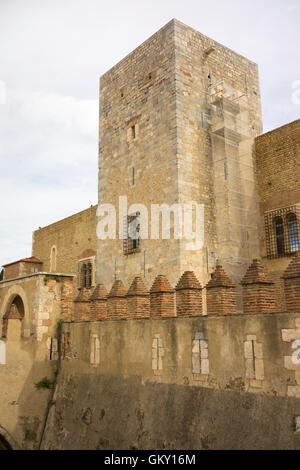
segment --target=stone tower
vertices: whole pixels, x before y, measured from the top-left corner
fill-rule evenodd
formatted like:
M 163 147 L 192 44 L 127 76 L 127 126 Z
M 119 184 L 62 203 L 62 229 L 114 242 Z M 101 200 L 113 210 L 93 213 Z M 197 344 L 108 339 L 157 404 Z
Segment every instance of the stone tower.
M 99 203 L 109 203 L 119 208 L 119 196 L 127 196 L 128 208 L 133 204 L 144 204 L 151 214 L 151 204 L 186 204 L 195 203 L 204 205 L 204 247 L 190 252 L 185 239 L 154 239 L 142 240 L 129 251 L 120 238 L 117 226 L 117 240 L 98 240 L 97 280 L 110 287 L 115 279 L 121 279 L 127 286 L 135 276 L 141 275 L 149 287 L 157 274 L 165 274 L 174 286 L 184 270 L 194 271 L 203 285 L 208 281 L 218 259 L 229 276 L 236 282 L 240 281 L 252 259 L 259 256 L 256 176 L 253 150 L 254 138 L 262 132 L 259 82 L 257 65 L 178 21 L 173 19 L 165 26 L 100 78 L 99 181 Z M 123 213 L 120 217 L 120 227 L 127 223 Z M 127 213 L 135 215 L 139 209 L 135 207 Z M 151 224 L 149 220 L 149 237 L 151 234 Z

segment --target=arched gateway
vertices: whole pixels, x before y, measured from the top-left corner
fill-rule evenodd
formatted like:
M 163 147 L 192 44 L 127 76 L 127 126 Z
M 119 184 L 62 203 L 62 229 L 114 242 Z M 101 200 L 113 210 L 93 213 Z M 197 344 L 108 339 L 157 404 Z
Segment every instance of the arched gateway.
M 3 435 L 0 434 L 0 451 L 3 450 L 13 450 L 11 446 L 8 442 Z

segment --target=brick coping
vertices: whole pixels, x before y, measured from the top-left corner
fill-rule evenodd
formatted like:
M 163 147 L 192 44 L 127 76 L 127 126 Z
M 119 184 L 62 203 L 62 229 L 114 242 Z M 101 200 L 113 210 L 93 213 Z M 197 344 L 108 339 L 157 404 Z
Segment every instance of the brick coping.
M 146 317 L 136 318 L 132 317 L 108 318 L 104 318 L 97 320 L 93 321 L 85 320 L 79 322 L 73 321 L 63 321 L 63 324 L 73 324 L 94 323 L 98 323 L 107 321 L 111 322 L 128 321 L 140 321 L 144 320 L 149 321 L 153 320 L 156 321 L 161 320 L 165 321 L 172 320 L 180 320 L 178 321 L 197 319 L 211 320 L 212 319 L 217 320 L 225 317 L 238 318 L 261 317 L 287 316 L 293 317 L 296 316 L 300 316 L 300 314 L 296 312 L 276 312 L 274 313 L 265 313 L 254 315 L 256 314 L 235 314 L 213 315 L 205 315 L 178 317 L 179 316 L 161 317 L 157 316 L 153 317 Z

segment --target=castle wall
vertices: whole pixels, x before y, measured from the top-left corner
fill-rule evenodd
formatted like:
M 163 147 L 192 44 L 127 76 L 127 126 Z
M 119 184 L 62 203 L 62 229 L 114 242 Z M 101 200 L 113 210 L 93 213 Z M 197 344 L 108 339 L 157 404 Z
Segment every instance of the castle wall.
M 269 259 L 267 255 L 266 240 L 266 235 L 264 218 L 265 212 L 292 206 L 300 206 L 300 119 L 260 136 L 256 138 L 256 153 L 258 185 L 260 204 L 261 230 L 260 236 L 262 253 L 264 262 L 270 274 L 276 282 L 277 305 L 279 310 L 285 310 L 284 292 L 283 283 L 281 277 L 291 260 L 290 257 L 283 257 L 275 259 Z M 298 217 L 298 227 L 300 227 L 300 221 Z
M 56 406 L 51 409 L 42 446 L 47 449 L 184 449 L 280 449 L 300 447 L 299 434 L 295 433 L 297 420 L 300 413 L 300 387 L 296 387 L 295 374 L 287 357 L 291 355 L 293 338 L 300 333 L 300 315 L 274 314 L 268 315 L 204 318 L 145 320 L 109 321 L 63 325 L 62 337 L 67 347 L 63 349 L 61 366 L 55 397 Z M 255 337 L 256 379 L 251 378 L 251 371 L 248 345 Z M 197 364 L 197 353 L 203 356 L 203 364 Z M 298 392 L 291 391 L 293 385 Z
M 96 214 L 97 206 L 92 207 L 38 230 L 33 233 L 33 239 L 32 254 L 40 259 L 43 263 L 43 271 L 50 272 L 72 274 L 76 277 L 73 285 L 78 286 L 78 262 L 82 259 L 96 256 L 97 246 L 96 224 L 97 224 Z M 51 252 L 54 247 L 56 260 L 51 259 Z M 73 293 L 76 295 L 76 288 Z

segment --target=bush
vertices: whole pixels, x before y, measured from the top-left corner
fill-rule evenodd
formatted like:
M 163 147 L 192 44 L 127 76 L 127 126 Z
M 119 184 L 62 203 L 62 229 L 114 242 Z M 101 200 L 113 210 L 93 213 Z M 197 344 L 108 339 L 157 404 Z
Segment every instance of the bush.
M 39 382 L 34 384 L 37 389 L 52 389 L 54 385 L 54 384 L 51 380 L 46 377 L 45 377 Z

